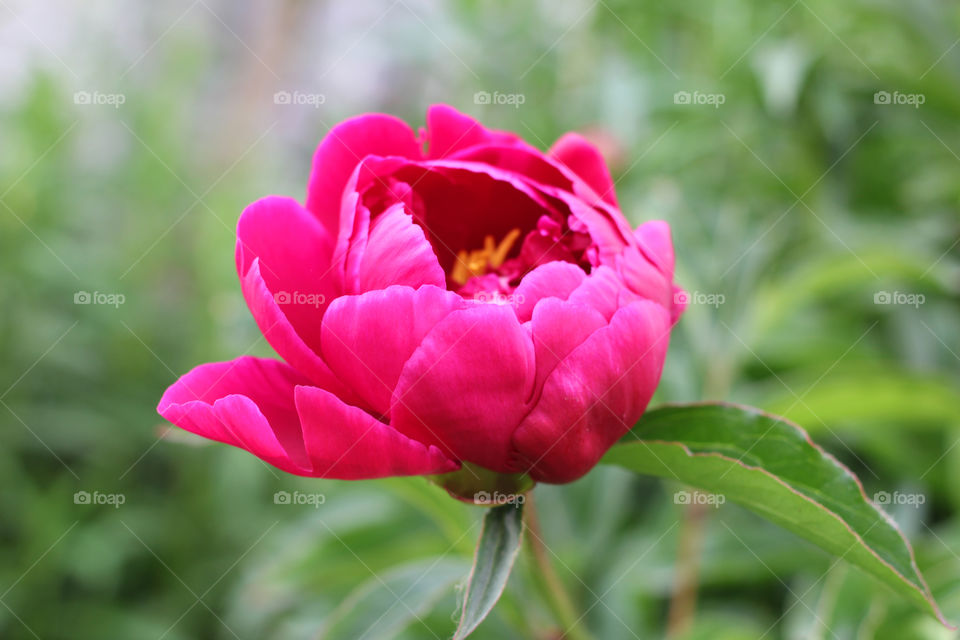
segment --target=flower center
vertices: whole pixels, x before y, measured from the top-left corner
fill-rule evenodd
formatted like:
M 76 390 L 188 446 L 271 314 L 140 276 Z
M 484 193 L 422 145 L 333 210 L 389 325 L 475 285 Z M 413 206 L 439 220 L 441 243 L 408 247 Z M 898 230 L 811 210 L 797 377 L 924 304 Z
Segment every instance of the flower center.
M 494 235 L 485 235 L 484 247 L 467 252 L 466 248 L 460 250 L 450 275 L 451 280 L 461 285 L 465 284 L 470 278 L 483 275 L 489 270 L 495 270 L 503 264 L 507 256 L 521 235 L 521 229 L 515 228 L 510 231 L 495 245 Z

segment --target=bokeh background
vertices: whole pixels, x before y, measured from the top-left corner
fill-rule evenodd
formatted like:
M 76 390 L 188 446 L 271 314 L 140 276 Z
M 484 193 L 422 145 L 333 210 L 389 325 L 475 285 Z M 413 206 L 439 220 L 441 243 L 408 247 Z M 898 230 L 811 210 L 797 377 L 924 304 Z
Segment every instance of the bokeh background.
M 673 225 L 679 280 L 691 293 L 691 306 L 676 331 L 657 402 L 725 398 L 791 416 L 861 476 L 869 493 L 887 492 L 887 507 L 915 544 L 920 564 L 948 617 L 960 622 L 960 216 L 960 5 L 943 0 L 644 2 L 626 0 L 509 2 L 496 0 L 335 2 L 195 0 L 163 2 L 0 0 L 0 637 L 44 639 L 157 638 L 446 638 L 453 631 L 458 584 L 467 570 L 482 511 L 454 502 L 420 478 L 347 484 L 288 477 L 227 446 L 203 446 L 166 428 L 154 410 L 160 394 L 179 374 L 202 362 L 271 353 L 244 305 L 233 268 L 234 225 L 244 205 L 270 192 L 303 197 L 312 150 L 331 125 L 358 112 L 387 111 L 420 126 L 427 104 L 444 101 L 544 148 L 566 130 L 588 131 L 608 154 L 625 214 L 635 223 L 661 217 Z M 706 513 L 696 619 L 686 638 L 946 638 L 952 635 L 853 569 L 734 505 L 724 504 Z M 684 506 L 675 503 L 681 487 L 601 467 L 573 486 L 537 488 L 535 497 L 557 568 L 595 637 L 612 640 L 663 637 Z M 476 638 L 557 638 L 555 624 L 522 560 L 503 601 Z M 277 491 L 298 492 L 311 504 L 277 504 Z

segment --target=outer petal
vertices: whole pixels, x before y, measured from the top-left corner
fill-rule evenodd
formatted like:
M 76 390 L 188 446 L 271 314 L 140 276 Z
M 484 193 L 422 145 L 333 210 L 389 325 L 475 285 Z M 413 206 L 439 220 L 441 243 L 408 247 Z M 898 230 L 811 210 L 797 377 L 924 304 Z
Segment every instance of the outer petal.
M 537 267 L 524 276 L 513 295 L 514 305 L 517 315 L 521 322 L 525 322 L 531 319 L 535 305 L 543 298 L 554 297 L 566 300 L 569 296 L 583 281 L 587 276 L 581 268 L 571 263 L 558 261 L 547 263 Z
M 596 147 L 577 133 L 567 133 L 560 138 L 547 153 L 552 157 L 573 171 L 581 178 L 605 201 L 614 206 L 618 206 L 614 190 L 614 184 L 604 158 Z
M 443 288 L 446 282 L 446 277 L 431 246 L 427 240 L 421 227 L 414 222 L 402 203 L 398 203 L 377 217 L 371 228 L 365 250 L 360 264 L 358 278 L 360 290 L 365 291 L 385 288 L 390 285 L 395 284 L 417 287 L 424 285 L 433 285 Z
M 435 104 L 428 109 L 426 138 L 428 142 L 428 157 L 431 159 L 444 157 L 468 147 L 484 144 L 524 144 L 520 138 L 512 133 L 490 130 L 471 117 L 445 104 Z
M 296 407 L 304 428 L 306 451 L 313 468 L 312 476 L 350 480 L 407 475 L 424 475 L 451 472 L 460 466 L 445 456 L 437 448 L 412 440 L 359 408 L 347 405 L 334 395 L 320 388 L 299 385 L 296 389 Z
M 368 155 L 390 156 L 391 155 L 417 159 L 421 157 L 419 145 L 412 129 L 404 122 L 396 117 L 384 114 L 365 114 L 347 120 L 333 127 L 319 145 L 314 155 L 307 196 L 307 208 L 317 216 L 329 232 L 335 235 L 339 224 L 340 207 L 345 186 L 358 163 Z
M 434 326 L 453 311 L 466 305 L 461 297 L 440 287 L 425 286 L 417 290 L 402 286 L 392 286 L 387 289 L 338 298 L 331 306 L 323 320 L 322 331 L 323 356 L 340 378 L 380 414 L 388 414 L 392 394 L 405 363 Z
M 279 361 L 246 356 L 233 361 L 204 364 L 184 375 L 165 392 L 159 403 L 158 412 L 166 419 L 180 427 L 195 434 L 244 449 L 287 472 L 309 476 L 310 469 L 294 404 L 294 387 L 307 381 L 292 368 Z
M 338 294 L 336 275 L 329 267 L 332 239 L 319 223 L 292 198 L 268 197 L 249 206 L 238 221 L 236 261 L 244 296 L 258 326 L 270 344 L 284 360 L 306 375 L 316 384 L 344 392 L 320 357 L 320 324 L 325 308 Z
M 470 461 L 496 471 L 507 472 L 512 470 L 510 436 L 528 409 L 525 403 L 531 392 L 534 378 L 534 348 L 528 331 L 520 325 L 510 307 L 488 304 L 482 304 L 451 313 L 430 332 L 405 366 L 392 399 L 391 424 L 403 433 L 420 441 L 435 445 L 453 458 Z
M 539 401 L 514 434 L 513 443 L 535 479 L 560 484 L 577 479 L 594 466 L 606 450 L 624 434 L 642 414 L 658 383 L 666 353 L 670 327 L 669 314 L 659 304 L 641 300 L 620 309 L 607 327 L 598 330 L 564 359 L 547 378 Z
M 534 386 L 535 397 L 531 400 L 537 402 L 545 380 L 572 351 L 584 342 L 596 331 L 607 326 L 607 320 L 598 310 L 581 303 L 564 301 L 557 298 L 546 298 L 536 305 L 530 326 L 535 347 L 536 361 L 536 382 Z
M 642 253 L 656 265 L 657 265 L 668 279 L 672 279 L 674 273 L 675 259 L 670 227 L 666 221 L 652 220 L 642 224 L 633 232 Z

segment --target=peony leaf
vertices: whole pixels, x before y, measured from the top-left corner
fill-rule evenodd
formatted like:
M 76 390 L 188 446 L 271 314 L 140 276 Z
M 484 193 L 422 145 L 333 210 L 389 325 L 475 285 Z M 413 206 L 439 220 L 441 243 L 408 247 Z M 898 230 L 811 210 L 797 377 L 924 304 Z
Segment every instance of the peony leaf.
M 501 505 L 490 509 L 485 516 L 482 530 L 476 551 L 472 570 L 468 580 L 460 620 L 453 640 L 462 640 L 470 635 L 491 611 L 503 592 L 521 544 L 522 525 L 522 503 Z
M 642 473 L 675 479 L 704 490 L 721 494 L 847 561 L 882 581 L 900 596 L 937 617 L 944 624 L 948 626 L 917 567 L 911 547 L 892 519 L 868 499 L 859 480 L 843 465 L 811 441 L 802 429 L 787 421 L 752 408 L 726 404 L 705 403 L 662 407 L 648 412 L 623 440 L 609 451 L 602 461 Z
M 317 637 L 321 640 L 335 640 L 341 638 L 375 638 L 384 640 L 397 637 L 409 626 L 429 613 L 440 599 L 447 595 L 463 574 L 467 564 L 466 560 L 446 557 L 433 558 L 427 557 L 389 570 L 372 578 L 354 590 L 328 617 L 324 627 Z

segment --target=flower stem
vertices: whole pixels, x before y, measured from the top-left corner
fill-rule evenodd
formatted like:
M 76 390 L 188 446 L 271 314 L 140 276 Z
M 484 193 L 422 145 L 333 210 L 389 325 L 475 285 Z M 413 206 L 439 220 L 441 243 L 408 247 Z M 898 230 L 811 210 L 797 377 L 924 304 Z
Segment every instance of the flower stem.
M 527 548 L 538 571 L 535 580 L 542 588 L 550 606 L 563 629 L 563 640 L 594 640 L 582 622 L 583 615 L 579 615 L 572 599 L 558 575 L 549 557 L 549 550 L 544 542 L 542 530 L 533 500 L 533 492 L 526 494 L 526 502 L 524 510 L 524 519 L 529 534 L 527 538 Z

